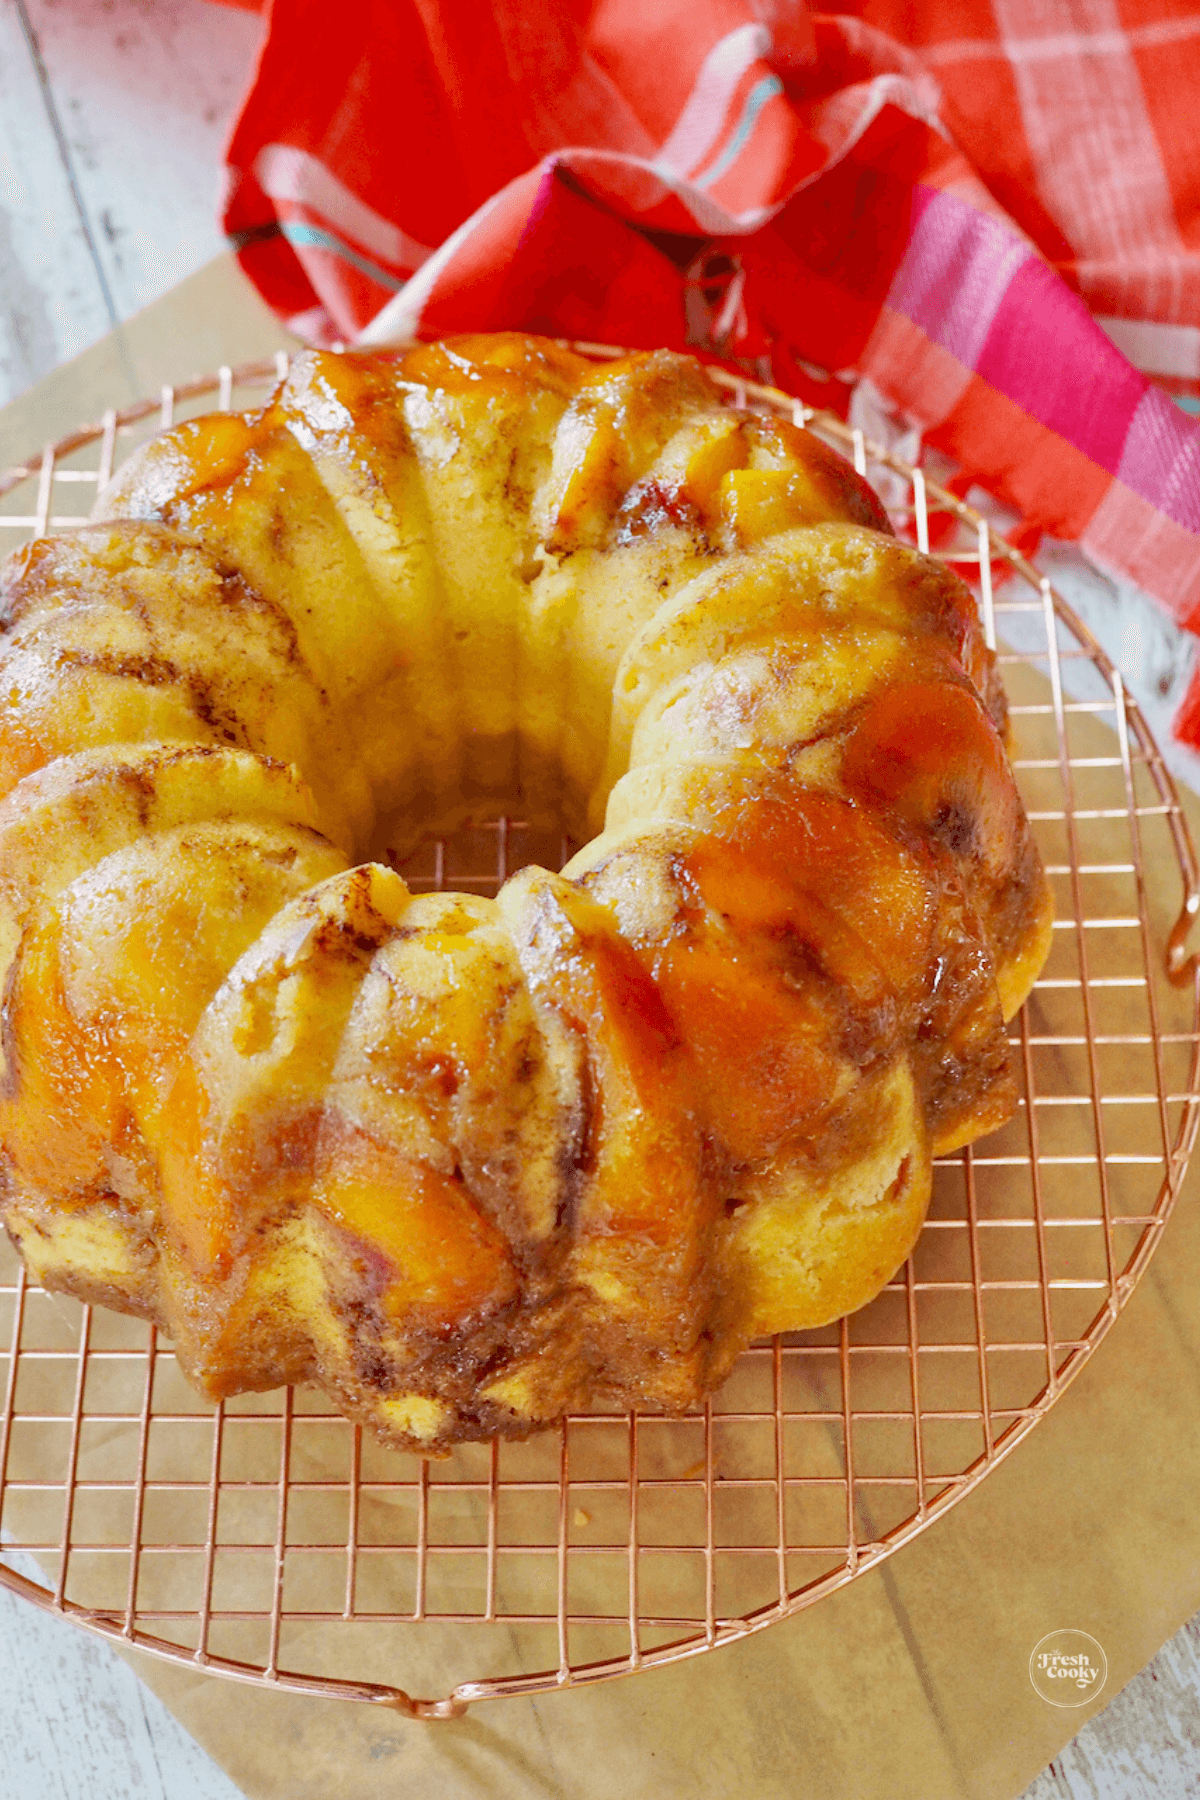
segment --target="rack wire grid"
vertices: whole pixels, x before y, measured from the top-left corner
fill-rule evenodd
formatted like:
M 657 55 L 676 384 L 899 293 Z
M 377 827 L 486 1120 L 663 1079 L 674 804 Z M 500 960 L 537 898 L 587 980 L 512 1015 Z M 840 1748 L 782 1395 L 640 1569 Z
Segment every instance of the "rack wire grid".
M 1160 1238 L 1196 1137 L 1199 980 L 1185 938 L 1200 901 L 1195 854 L 1169 773 L 1117 670 L 1037 571 L 964 502 L 841 423 L 774 390 L 716 371 L 728 399 L 814 427 L 881 488 L 900 533 L 949 559 L 971 580 L 1011 698 L 1015 768 L 1055 891 L 1057 916 L 1050 962 L 1011 1032 L 1023 1090 L 1018 1114 L 1000 1132 L 937 1165 L 930 1219 L 910 1260 L 872 1305 L 834 1326 L 754 1345 L 704 1408 L 681 1418 L 593 1411 L 528 1441 L 464 1446 L 437 1463 L 383 1450 L 309 1391 L 247 1395 L 212 1409 L 185 1386 L 169 1345 L 142 1323 L 45 1294 L 6 1248 L 0 1270 L 0 1332 L 6 1367 L 0 1423 L 0 1582 L 113 1640 L 247 1681 L 380 1703 L 419 1717 L 452 1717 L 479 1699 L 571 1687 L 707 1651 L 792 1614 L 863 1573 L 934 1522 L 994 1468 L 1059 1397 L 1118 1315 Z M 81 429 L 0 479 L 0 544 L 77 524 L 119 461 L 152 430 L 207 408 L 258 404 L 288 358 L 195 379 Z M 414 888 L 449 886 L 490 893 L 523 861 L 560 861 L 560 848 L 503 819 L 430 845 L 404 870 Z

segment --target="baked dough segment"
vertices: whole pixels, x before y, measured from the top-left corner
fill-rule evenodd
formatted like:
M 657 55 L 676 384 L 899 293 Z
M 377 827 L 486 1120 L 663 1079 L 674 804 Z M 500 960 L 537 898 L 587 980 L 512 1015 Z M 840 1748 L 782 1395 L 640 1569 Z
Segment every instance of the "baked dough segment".
M 335 704 L 346 704 L 371 683 L 389 647 L 387 621 L 358 547 L 322 483 L 311 458 L 289 427 L 285 391 L 256 414 L 211 414 L 172 427 L 150 442 L 125 464 L 97 502 L 96 518 L 157 521 L 201 547 L 223 567 L 231 568 L 289 619 L 303 660 Z
M 693 1066 L 691 1086 L 708 1134 L 707 1161 L 719 1194 L 722 1223 L 715 1240 L 722 1342 L 823 1324 L 874 1295 L 908 1253 L 922 1222 L 930 1188 L 930 1142 L 912 1053 L 928 964 L 938 939 L 937 875 L 925 858 L 906 852 L 849 802 L 817 790 L 794 796 L 778 779 L 754 779 L 742 771 L 724 785 L 680 791 L 671 826 L 644 819 L 582 851 L 572 868 L 590 892 L 607 902 L 658 986 Z M 772 1243 L 772 1262 L 752 1280 L 744 1268 L 752 1247 Z M 840 1242 L 835 1256 L 824 1241 L 825 1220 Z
M 604 778 L 592 798 L 590 823 L 599 830 L 610 790 L 625 771 L 655 756 L 659 737 L 681 754 L 708 750 L 784 759 L 830 730 L 862 697 L 910 663 L 972 686 L 997 720 L 1005 718 L 1003 696 L 968 592 L 945 566 L 881 534 L 852 525 L 833 523 L 783 531 L 748 553 L 732 554 L 677 591 L 630 640 L 614 676 L 612 719 Z
M 462 712 L 451 681 L 430 681 L 429 672 L 448 663 L 450 631 L 422 472 L 403 413 L 400 358 L 383 355 L 367 359 L 317 352 L 296 358 L 279 396 L 280 416 L 306 456 L 349 538 L 354 542 L 377 604 L 382 641 L 368 640 L 375 660 L 369 681 L 355 693 L 352 722 L 359 768 L 370 786 L 377 811 L 385 811 L 384 827 L 406 814 L 436 815 L 461 779 Z
M 289 617 L 232 569 L 164 527 L 141 521 L 96 524 L 63 537 L 36 540 L 8 562 L 0 589 L 7 628 L 0 652 L 0 777 L 6 791 L 24 776 L 63 756 L 106 745 L 176 742 L 243 748 L 300 770 L 316 799 L 323 828 L 349 848 L 348 820 L 363 817 L 370 800 L 346 732 L 302 655 Z
M 756 767 L 802 789 L 826 789 L 870 809 L 901 842 L 916 840 L 939 862 L 946 929 L 938 955 L 949 973 L 944 992 L 959 997 L 963 1019 L 954 1026 L 946 1015 L 926 1022 L 926 1039 L 947 1052 L 928 1099 L 941 1116 L 934 1137 L 942 1154 L 1008 1115 L 1015 1101 L 1000 1025 L 1017 1011 L 1050 948 L 1050 895 L 1005 752 L 1005 702 L 965 588 L 941 565 L 907 547 L 848 526 L 827 525 L 779 535 L 755 558 L 734 559 L 684 588 L 630 644 L 616 681 L 608 778 L 593 800 L 593 819 L 603 804 L 609 834 L 647 817 L 689 819 L 696 804 L 712 816 L 711 797 Z M 994 992 L 1000 1015 L 987 1026 L 980 985 Z M 991 954 L 985 965 L 972 955 L 982 935 Z M 962 1070 L 975 1065 L 980 1079 L 961 1086 Z
M 432 345 L 409 352 L 398 369 L 398 396 L 420 470 L 444 609 L 444 661 L 438 673 L 455 697 L 462 738 L 462 764 L 456 798 L 469 804 L 520 791 L 519 746 L 531 747 L 526 646 L 533 648 L 525 618 L 537 547 L 531 509 L 549 474 L 553 438 L 573 386 L 570 354 L 502 339 L 481 344 Z
M 64 758 L 22 781 L 0 806 L 0 920 L 6 999 L 0 1114 L 6 1225 L 43 1281 L 112 1303 L 112 1295 L 166 1324 L 156 1261 L 161 1110 L 187 1043 L 226 970 L 289 898 L 343 863 L 342 855 L 313 829 L 313 800 L 288 769 L 236 751 L 151 745 Z
M 366 974 L 347 1025 L 327 1093 L 314 1205 L 332 1209 L 352 1234 L 357 1256 L 376 1259 L 380 1284 L 366 1294 L 341 1257 L 333 1282 L 346 1332 L 341 1356 L 353 1405 L 379 1429 L 392 1429 L 399 1412 L 409 1417 L 419 1395 L 438 1404 L 423 1411 L 421 1436 L 483 1434 L 513 1423 L 516 1406 L 484 1391 L 500 1368 L 531 1358 L 539 1374 L 537 1391 L 526 1393 L 521 1423 L 554 1417 L 583 1397 L 587 1384 L 561 1336 L 558 1356 L 537 1357 L 571 1308 L 561 1291 L 562 1178 L 584 1126 L 579 1057 L 566 1032 L 539 1018 L 511 937 L 494 903 L 461 894 L 416 896 Z M 426 1206 L 427 1230 L 415 1234 L 407 1214 L 398 1239 L 393 1203 L 400 1168 L 408 1195 L 435 1187 L 441 1211 Z M 461 1253 L 456 1275 L 446 1256 L 447 1235 Z M 390 1371 L 383 1395 L 371 1375 L 381 1364 Z M 461 1223 L 452 1235 L 444 1229 L 450 1210 Z
M 690 1086 L 689 1054 L 660 992 L 610 911 L 564 877 L 527 869 L 502 891 L 501 906 L 515 937 L 535 1005 L 550 1032 L 569 1030 L 580 1049 L 583 1127 L 563 1194 L 566 1255 L 560 1277 L 580 1302 L 573 1328 L 593 1389 L 602 1395 L 632 1394 L 652 1404 L 682 1406 L 704 1385 L 711 1349 L 704 1335 L 712 1307 L 712 1272 L 705 1254 L 715 1199 L 703 1168 L 703 1119 Z
M 374 842 L 378 796 L 368 779 L 379 758 L 367 750 L 373 718 L 363 701 L 395 667 L 395 633 L 369 564 L 307 451 L 292 430 L 286 390 L 255 415 L 210 415 L 175 426 L 140 449 L 96 503 L 100 518 L 160 523 L 211 558 L 221 571 L 232 571 L 285 623 L 294 643 L 294 655 L 330 709 L 331 730 L 321 750 L 346 783 L 345 812 L 336 822 L 336 836 L 361 857 Z M 402 707 L 393 717 L 392 735 L 406 718 Z

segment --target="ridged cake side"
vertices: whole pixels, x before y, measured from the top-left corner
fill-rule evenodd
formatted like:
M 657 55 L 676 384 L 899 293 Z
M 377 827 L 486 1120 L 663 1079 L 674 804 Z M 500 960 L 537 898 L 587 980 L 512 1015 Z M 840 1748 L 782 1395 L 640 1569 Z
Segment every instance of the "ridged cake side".
M 993 1127 L 1016 1103 L 1004 1024 L 1028 991 L 1049 945 L 1049 895 L 1005 755 L 1005 703 L 967 591 L 942 566 L 896 542 L 870 489 L 809 433 L 727 408 L 697 363 L 661 352 L 598 368 L 545 341 L 509 336 L 368 356 L 307 354 L 260 413 L 198 419 L 165 433 L 125 466 L 86 531 L 29 545 L 5 572 L 0 732 L 0 955 L 6 970 L 0 1123 L 5 1223 L 46 1283 L 156 1319 L 208 1394 L 313 1379 L 390 1443 L 431 1451 L 493 1430 L 520 1434 L 594 1400 L 683 1408 L 714 1387 L 751 1335 L 820 1324 L 868 1301 L 908 1255 L 929 1202 L 931 1159 Z M 500 804 L 590 819 L 599 834 L 560 875 L 525 869 L 492 902 L 459 894 L 415 896 L 378 856 L 404 836 Z

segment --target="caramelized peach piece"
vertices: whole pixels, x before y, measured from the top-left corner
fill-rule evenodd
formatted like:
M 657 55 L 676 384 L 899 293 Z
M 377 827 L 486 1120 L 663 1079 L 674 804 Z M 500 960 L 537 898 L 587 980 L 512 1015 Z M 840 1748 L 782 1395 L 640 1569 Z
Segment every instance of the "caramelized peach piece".
M 978 861 L 996 878 L 1012 866 L 1017 848 L 1028 835 L 1028 827 L 1002 743 L 979 698 L 962 683 L 899 683 L 877 693 L 849 735 L 841 775 L 850 791 L 894 809 L 901 817 L 925 828 L 957 856 Z
M 143 1201 L 153 1189 L 152 1160 L 141 1135 L 152 1113 L 157 1070 L 167 1079 L 200 1013 L 227 965 L 306 878 L 342 861 L 331 846 L 286 816 L 312 814 L 304 791 L 287 770 L 241 753 L 166 746 L 67 758 L 29 777 L 0 805 L 0 929 L 13 957 L 5 972 L 13 1011 L 7 1048 L 9 1063 L 0 1112 L 12 1174 L 44 1197 L 69 1206 L 104 1197 Z M 212 821 L 229 810 L 248 816 L 243 826 Z
M 698 1134 L 685 1097 L 683 1047 L 661 996 L 632 949 L 617 934 L 610 914 L 566 881 L 531 869 L 514 879 L 504 899 L 535 1001 L 553 1011 L 582 1042 L 589 1072 L 587 1134 L 578 1152 L 581 1226 L 587 1231 L 639 1237 L 663 1247 L 676 1241 L 703 1202 L 700 1191 Z
M 80 1204 L 94 1199 L 107 1186 L 104 1147 L 122 1142 L 128 1123 L 118 1095 L 118 1073 L 102 1036 L 99 1041 L 74 1017 L 64 999 L 60 956 L 61 920 L 54 911 L 28 932 L 6 1002 L 11 1023 L 5 1048 L 5 1079 L 0 1091 L 0 1137 L 14 1169 L 38 1189 L 53 1195 L 59 1203 Z
M 564 395 L 574 394 L 582 378 L 592 375 L 595 365 L 551 339 L 513 332 L 492 334 L 463 334 L 405 352 L 398 366 L 404 379 L 452 392 L 475 390 L 486 394 L 493 384 L 507 379 L 529 390 L 550 387 Z
M 549 487 L 548 510 L 551 523 L 545 539 L 545 549 L 552 554 L 562 554 L 601 540 L 625 485 L 622 446 L 611 410 L 589 400 L 588 404 L 577 401 L 562 420 L 557 433 Z
M 728 810 L 705 856 L 719 882 L 737 881 L 727 871 L 738 865 L 722 858 L 723 844 L 756 870 L 769 871 L 782 894 L 792 897 L 801 892 L 851 929 L 897 989 L 919 976 L 926 967 L 938 880 L 932 865 L 917 850 L 904 847 L 861 808 L 838 795 L 801 787 L 785 778 L 734 785 Z
M 235 1193 L 206 1151 L 212 1099 L 194 1064 L 184 1057 L 179 1064 L 168 1102 L 168 1135 L 162 1152 L 164 1179 L 175 1168 L 179 1169 L 178 1199 L 168 1204 L 164 1212 L 164 1226 L 170 1250 L 200 1276 L 225 1275 L 229 1270 L 239 1233 L 239 1219 Z
M 779 418 L 756 417 L 750 429 L 752 444 L 750 466 L 756 470 L 786 472 L 798 482 L 797 497 L 806 510 L 806 518 L 859 524 L 891 536 L 893 531 L 886 510 L 871 487 L 855 472 L 845 458 L 827 445 L 813 432 Z
M 579 1047 L 565 1027 L 549 1042 L 545 1016 L 535 1012 L 511 936 L 488 899 L 452 894 L 425 894 L 412 900 L 402 929 L 382 947 L 365 975 L 343 1035 L 327 1096 L 330 1107 L 412 1160 L 430 1160 L 443 1171 L 453 1169 L 478 1209 L 498 1226 L 524 1260 L 538 1262 L 560 1223 L 563 1149 L 578 1127 Z
M 729 526 L 739 546 L 745 548 L 788 528 L 809 523 L 819 516 L 806 502 L 805 485 L 797 474 L 776 470 L 742 469 L 723 476 L 720 491 L 720 513 Z
M 326 879 L 280 908 L 206 1005 L 164 1104 L 159 1131 L 164 1222 L 187 1266 L 182 1273 L 203 1284 L 225 1279 L 241 1249 L 268 1220 L 277 1220 L 305 1201 L 310 1189 L 326 1095 L 347 1018 L 373 954 L 391 935 L 410 898 L 404 884 L 390 869 L 364 864 Z M 210 1208 L 220 1227 L 197 1215 Z
M 202 824 L 152 836 L 108 857 L 76 879 L 28 937 L 13 983 L 20 1002 L 11 1048 L 10 1098 L 0 1097 L 0 1125 L 14 1170 L 57 1204 L 75 1206 L 102 1195 L 151 1204 L 158 1188 L 153 1165 L 161 1107 L 201 1014 L 232 961 L 237 959 L 285 902 L 343 860 L 331 846 L 301 832 L 244 825 Z M 30 1131 L 28 1120 L 50 1119 L 53 1131 Z
M 731 472 L 744 467 L 748 451 L 747 437 L 740 421 L 731 419 L 725 429 L 714 428 L 704 435 L 698 445 L 688 450 L 683 477 L 683 485 L 701 516 L 710 524 L 720 516 L 720 498 L 724 482 Z
M 460 1179 L 447 1175 L 342 1121 L 326 1121 L 314 1171 L 313 1199 L 317 1207 L 367 1249 L 369 1261 L 375 1263 L 383 1308 L 403 1330 L 427 1322 L 443 1333 L 486 1307 L 502 1304 L 514 1298 L 518 1283 L 504 1235 L 480 1214 Z
M 698 524 L 700 512 L 688 488 L 688 462 L 698 451 L 702 455 L 695 474 L 705 484 L 704 450 L 710 435 L 722 440 L 737 427 L 720 416 L 718 398 L 701 371 L 685 359 L 662 351 L 650 357 L 623 359 L 593 370 L 562 417 L 555 437 L 552 466 L 542 506 L 548 520 L 544 547 L 556 555 L 603 543 L 618 515 L 628 531 L 644 533 L 651 521 Z M 680 459 L 672 459 L 671 441 L 679 437 Z
M 270 430 L 266 409 L 253 413 L 214 413 L 172 427 L 144 446 L 122 469 L 99 497 L 95 516 L 104 519 L 126 518 L 159 519 L 169 515 L 191 523 L 206 502 L 243 477 L 245 463 L 259 451 Z
M 775 968 L 749 950 L 734 950 L 730 943 L 694 937 L 671 939 L 650 963 L 661 998 L 677 1032 L 684 1038 L 698 1080 L 705 1120 L 733 1159 L 759 1159 L 787 1136 L 806 1134 L 826 1117 L 853 1081 L 853 1067 L 838 1051 L 842 1019 L 827 995 L 787 987 Z

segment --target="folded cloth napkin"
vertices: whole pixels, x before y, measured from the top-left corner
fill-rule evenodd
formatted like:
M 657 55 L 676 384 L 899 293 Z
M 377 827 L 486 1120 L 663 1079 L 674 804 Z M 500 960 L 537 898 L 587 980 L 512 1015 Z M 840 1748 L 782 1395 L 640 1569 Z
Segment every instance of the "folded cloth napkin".
M 1200 395 L 1200 20 L 1184 0 L 877 0 L 817 16 L 797 0 L 370 0 L 348 9 L 315 0 L 269 0 L 261 62 L 231 139 L 225 224 L 249 276 L 294 329 L 314 341 L 385 341 L 511 327 L 597 342 L 707 349 L 810 401 L 842 410 L 862 376 L 995 496 L 1156 597 L 1184 627 L 1200 632 L 1200 425 L 1167 395 Z M 1200 673 L 1175 728 L 1200 746 Z

